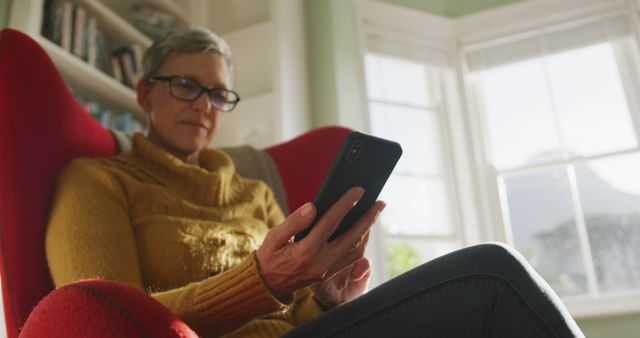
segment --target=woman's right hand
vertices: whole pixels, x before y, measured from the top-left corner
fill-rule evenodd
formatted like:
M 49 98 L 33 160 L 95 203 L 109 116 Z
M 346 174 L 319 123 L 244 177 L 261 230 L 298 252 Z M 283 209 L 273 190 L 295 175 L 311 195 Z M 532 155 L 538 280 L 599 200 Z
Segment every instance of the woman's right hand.
M 344 217 L 359 200 L 365 191 L 361 188 L 355 187 L 346 192 L 320 219 L 305 238 L 297 242 L 293 240 L 295 235 L 306 228 L 314 218 L 316 210 L 313 203 L 307 203 L 288 216 L 282 224 L 270 230 L 256 254 L 260 272 L 266 284 L 277 298 L 284 299 L 298 289 L 326 280 L 341 270 L 363 257 L 368 232 L 385 205 L 383 201 L 377 201 L 362 218 L 357 221 L 350 230 L 329 243 L 327 241 L 341 222 Z

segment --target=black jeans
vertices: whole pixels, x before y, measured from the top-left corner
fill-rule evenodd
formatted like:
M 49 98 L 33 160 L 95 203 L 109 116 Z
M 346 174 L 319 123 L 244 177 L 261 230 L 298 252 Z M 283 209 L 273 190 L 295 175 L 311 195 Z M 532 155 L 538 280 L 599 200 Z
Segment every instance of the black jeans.
M 340 306 L 286 334 L 286 338 L 337 337 L 445 337 L 449 338 L 466 337 L 533 337 L 537 338 L 552 337 L 584 337 L 574 321 L 551 289 L 514 249 L 498 244 L 482 244 L 460 250 L 438 258 L 391 280 L 370 291 L 357 299 Z

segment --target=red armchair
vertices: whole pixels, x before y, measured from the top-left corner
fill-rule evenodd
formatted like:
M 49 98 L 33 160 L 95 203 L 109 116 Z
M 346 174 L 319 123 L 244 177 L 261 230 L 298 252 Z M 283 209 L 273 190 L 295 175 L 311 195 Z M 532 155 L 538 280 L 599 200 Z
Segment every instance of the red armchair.
M 57 175 L 74 158 L 82 156 L 108 156 L 118 153 L 117 144 L 112 134 L 103 128 L 84 111 L 70 92 L 47 55 L 37 43 L 25 34 L 11 29 L 5 29 L 0 32 L 0 275 L 2 286 L 6 329 L 9 337 L 97 337 L 192 337 L 196 336 L 188 327 L 159 303 L 141 291 L 113 282 L 101 280 L 80 281 L 53 291 L 44 253 L 44 233 Z M 312 199 L 349 129 L 339 127 L 328 127 L 313 130 L 293 140 L 264 149 L 279 170 L 290 211 Z

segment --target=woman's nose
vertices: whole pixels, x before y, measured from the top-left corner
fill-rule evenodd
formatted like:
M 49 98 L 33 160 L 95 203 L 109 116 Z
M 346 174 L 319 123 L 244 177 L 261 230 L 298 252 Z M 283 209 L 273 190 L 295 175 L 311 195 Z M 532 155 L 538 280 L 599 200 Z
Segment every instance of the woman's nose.
M 212 102 L 209 96 L 206 92 L 204 93 L 203 93 L 193 102 L 193 106 L 199 110 L 203 111 L 205 113 L 210 113 L 212 109 L 214 109 Z

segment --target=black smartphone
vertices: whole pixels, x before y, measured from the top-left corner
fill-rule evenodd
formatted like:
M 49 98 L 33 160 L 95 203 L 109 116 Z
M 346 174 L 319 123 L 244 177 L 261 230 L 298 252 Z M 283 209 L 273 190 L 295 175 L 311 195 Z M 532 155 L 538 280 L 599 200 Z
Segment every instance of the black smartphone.
M 332 241 L 339 236 L 350 229 L 353 224 L 365 214 L 368 209 L 373 205 L 400 157 L 402 153 L 402 148 L 398 143 L 388 140 L 354 131 L 349 134 L 343 143 L 330 169 L 313 201 L 317 210 L 316 215 L 310 226 L 296 235 L 294 240 L 299 241 L 308 235 L 314 225 L 331 206 L 350 188 L 357 186 L 364 188 L 365 192 L 360 200 L 346 215 L 337 229 L 331 236 L 328 241 Z

